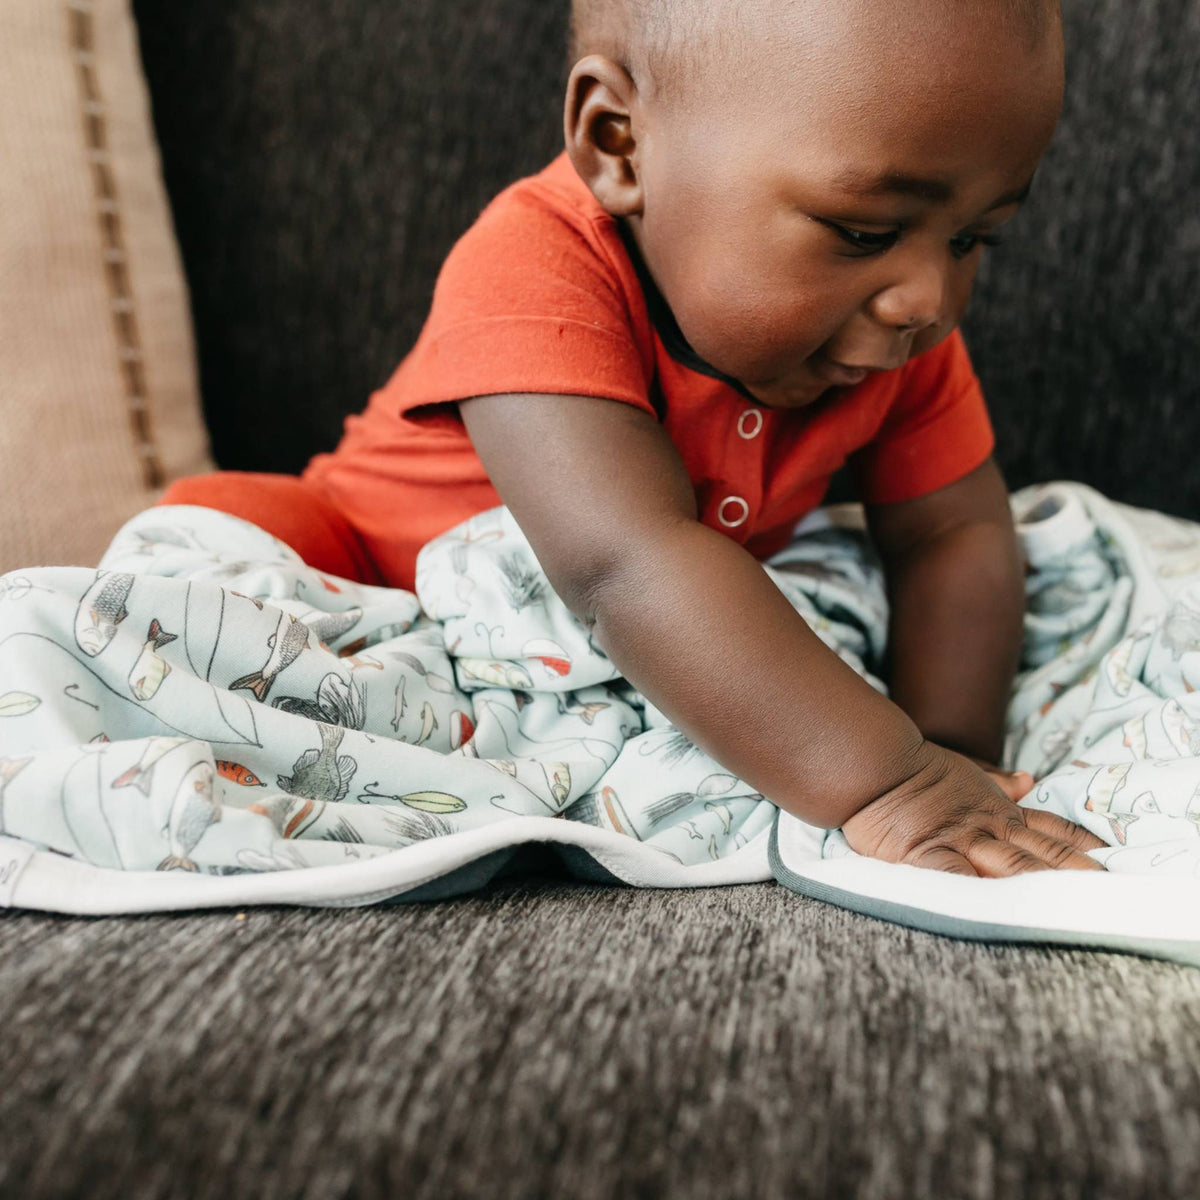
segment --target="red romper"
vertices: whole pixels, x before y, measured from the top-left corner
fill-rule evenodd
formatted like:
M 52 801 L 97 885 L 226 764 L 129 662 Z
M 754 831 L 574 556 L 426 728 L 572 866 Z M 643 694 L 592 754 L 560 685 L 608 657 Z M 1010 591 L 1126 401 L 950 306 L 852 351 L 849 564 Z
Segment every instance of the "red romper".
M 480 511 L 502 504 L 473 448 L 454 402 L 477 394 L 550 393 L 600 397 L 641 408 L 663 423 L 695 486 L 699 518 L 763 559 L 785 547 L 797 522 L 821 502 L 834 471 L 847 462 L 863 502 L 886 503 L 912 499 L 952 483 L 980 465 L 993 450 L 994 437 L 982 395 L 959 331 L 897 370 L 874 374 L 855 388 L 834 390 L 803 410 L 767 409 L 692 352 L 617 221 L 600 207 L 564 153 L 543 171 L 502 191 L 452 249 L 439 276 L 429 317 L 415 346 L 361 415 L 349 417 L 337 449 L 315 457 L 299 477 L 227 471 L 184 479 L 169 487 L 159 503 L 197 504 L 230 512 L 268 529 L 320 570 L 361 581 L 412 589 L 417 552 L 424 543 Z M 536 471 L 538 447 L 529 447 L 529 470 Z

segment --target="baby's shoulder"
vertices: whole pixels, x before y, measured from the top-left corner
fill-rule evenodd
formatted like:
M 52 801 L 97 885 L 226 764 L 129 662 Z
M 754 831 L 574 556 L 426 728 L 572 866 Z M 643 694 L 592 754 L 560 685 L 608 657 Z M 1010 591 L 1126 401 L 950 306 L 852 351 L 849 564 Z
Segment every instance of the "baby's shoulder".
M 495 196 L 482 211 L 469 232 L 481 229 L 488 231 L 504 229 L 519 235 L 537 230 L 539 236 L 570 236 L 572 231 L 590 241 L 595 233 L 617 237 L 614 219 L 607 214 L 575 171 L 565 151 L 541 171 L 515 181 Z

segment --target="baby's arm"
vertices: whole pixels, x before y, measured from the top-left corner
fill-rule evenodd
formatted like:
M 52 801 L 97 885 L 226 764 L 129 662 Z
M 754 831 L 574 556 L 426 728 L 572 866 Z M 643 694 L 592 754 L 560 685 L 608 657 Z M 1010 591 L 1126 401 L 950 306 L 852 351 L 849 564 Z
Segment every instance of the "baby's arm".
M 1048 814 L 1019 809 L 969 760 L 927 741 L 904 711 L 873 689 L 819 640 L 745 548 L 698 522 L 692 485 L 672 443 L 649 414 L 619 402 L 549 395 L 482 396 L 460 403 L 461 415 L 492 482 L 521 525 L 556 591 L 584 622 L 618 668 L 692 740 L 783 808 L 814 824 L 845 827 L 852 845 L 868 854 L 966 873 L 1006 874 L 1047 865 L 1096 867 L 1076 849 L 1101 844 L 1084 831 Z
M 909 715 L 926 738 L 961 753 L 996 764 L 1003 748 L 1004 719 L 1021 648 L 1024 604 L 1023 571 L 1004 480 L 991 457 L 961 480 L 923 497 L 890 505 L 866 505 L 867 524 L 884 563 L 890 606 L 887 673 L 891 698 Z

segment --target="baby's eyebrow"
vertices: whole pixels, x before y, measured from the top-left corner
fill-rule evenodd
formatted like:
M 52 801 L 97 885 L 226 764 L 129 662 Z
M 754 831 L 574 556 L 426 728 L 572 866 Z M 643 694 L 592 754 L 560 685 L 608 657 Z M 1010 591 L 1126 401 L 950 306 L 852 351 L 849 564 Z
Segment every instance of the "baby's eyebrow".
M 895 172 L 889 172 L 876 176 L 850 171 L 838 176 L 834 182 L 837 187 L 847 192 L 869 198 L 891 195 L 911 196 L 933 203 L 946 203 L 954 197 L 954 186 L 944 179 L 918 177 Z M 1001 196 L 985 211 L 989 211 L 1026 200 L 1034 181 L 1032 176 L 1024 186 Z

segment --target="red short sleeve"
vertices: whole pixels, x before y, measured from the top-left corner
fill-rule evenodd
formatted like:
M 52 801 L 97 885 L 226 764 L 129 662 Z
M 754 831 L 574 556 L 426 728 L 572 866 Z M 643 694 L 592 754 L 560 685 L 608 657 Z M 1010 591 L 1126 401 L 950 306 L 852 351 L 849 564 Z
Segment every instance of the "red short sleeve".
M 545 187 L 540 189 L 526 181 L 501 194 L 452 249 L 439 275 L 428 320 L 417 343 L 387 387 L 396 411 L 408 417 L 431 415 L 434 426 L 458 415 L 442 410 L 427 414 L 414 411 L 474 396 L 507 393 L 555 393 L 603 397 L 628 403 L 655 414 L 649 395 L 653 369 L 652 347 L 639 345 L 629 300 L 602 226 Z
M 983 463 L 994 448 L 995 439 L 982 392 L 960 332 L 957 328 L 948 338 L 906 364 L 897 393 L 873 439 L 849 457 L 848 462 L 861 499 L 867 504 L 886 504 L 917 498 L 956 481 Z

